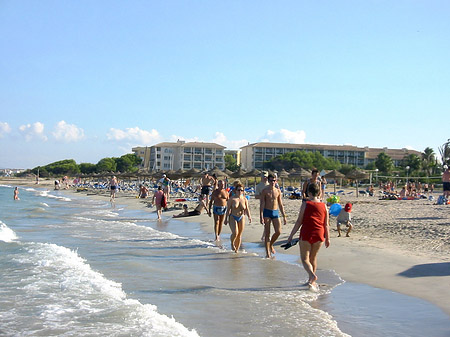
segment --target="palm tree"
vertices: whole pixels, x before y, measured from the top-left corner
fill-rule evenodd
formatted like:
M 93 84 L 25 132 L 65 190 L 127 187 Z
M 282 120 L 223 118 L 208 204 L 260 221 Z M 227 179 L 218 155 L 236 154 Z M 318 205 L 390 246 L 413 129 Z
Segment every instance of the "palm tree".
M 446 143 L 444 143 L 440 148 L 439 146 L 439 151 L 441 155 L 443 165 L 447 165 L 450 163 L 450 139 L 448 139 Z
M 426 172 L 428 178 L 431 175 L 433 167 L 435 166 L 435 154 L 433 149 L 429 147 L 427 147 L 422 154 L 422 166 Z

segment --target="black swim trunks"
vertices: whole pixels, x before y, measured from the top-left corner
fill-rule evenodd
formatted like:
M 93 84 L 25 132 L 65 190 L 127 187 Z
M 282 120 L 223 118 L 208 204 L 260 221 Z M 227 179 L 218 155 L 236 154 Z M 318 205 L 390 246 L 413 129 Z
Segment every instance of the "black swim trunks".
M 450 191 L 450 182 L 443 182 L 443 191 Z
M 203 186 L 201 190 L 201 194 L 204 195 L 209 195 L 211 190 L 211 186 Z

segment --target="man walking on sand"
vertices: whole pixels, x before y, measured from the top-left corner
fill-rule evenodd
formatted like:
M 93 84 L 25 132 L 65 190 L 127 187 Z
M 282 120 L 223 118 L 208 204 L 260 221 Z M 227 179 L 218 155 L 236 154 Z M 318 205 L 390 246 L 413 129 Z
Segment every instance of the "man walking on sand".
M 262 171 L 261 174 L 261 180 L 259 184 L 257 186 L 256 184 L 255 193 L 255 199 L 260 200 L 261 200 L 261 194 L 264 189 L 268 186 L 267 179 L 268 181 L 268 174 L 266 171 Z M 265 233 L 265 229 L 263 229 L 263 232 L 261 237 L 261 241 L 264 241 Z
M 265 234 L 264 232 L 265 240 L 266 258 L 272 258 L 272 256 L 275 252 L 273 246 L 281 233 L 281 224 L 279 211 L 281 211 L 285 226 L 286 224 L 286 217 L 283 205 L 282 203 L 281 192 L 276 186 L 276 178 L 272 174 L 268 174 L 268 179 L 269 185 L 261 192 L 260 207 L 260 221 L 264 226 Z M 270 238 L 270 230 L 271 224 L 273 224 L 274 230 L 274 234 Z
M 208 172 L 204 172 L 204 176 L 201 179 L 201 196 L 205 195 L 206 197 L 206 203 L 208 206 L 208 199 L 212 189 L 215 185 L 216 181 L 215 181 L 214 177 L 209 175 Z
M 228 192 L 224 188 L 224 182 L 219 179 L 217 189 L 214 190 L 211 196 L 211 200 L 209 204 L 209 216 L 211 216 L 211 207 L 213 207 L 214 223 L 215 237 L 215 241 L 220 241 L 220 236 L 225 217 L 227 207 L 226 207 L 229 196 Z

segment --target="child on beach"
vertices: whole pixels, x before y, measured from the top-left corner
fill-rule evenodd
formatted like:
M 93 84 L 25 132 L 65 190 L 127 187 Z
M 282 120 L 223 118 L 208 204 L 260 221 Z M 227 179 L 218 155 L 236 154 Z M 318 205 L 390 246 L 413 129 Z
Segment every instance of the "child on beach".
M 337 218 L 337 223 L 338 237 L 342 236 L 341 235 L 341 224 L 345 224 L 347 226 L 347 230 L 346 237 L 349 237 L 349 234 L 353 227 L 353 226 L 351 222 L 351 217 L 352 205 L 351 203 L 347 203 L 343 209 L 342 208 Z
M 303 266 L 309 276 L 308 283 L 311 290 L 318 291 L 316 269 L 317 271 L 317 253 L 325 240 L 325 247 L 329 247 L 330 243 L 329 236 L 329 215 L 326 205 L 320 201 L 319 197 L 321 193 L 320 185 L 316 183 L 310 183 L 308 186 L 308 200 L 302 203 L 297 220 L 286 243 L 290 244 L 294 236 L 301 226 L 299 239 L 300 251 L 300 255 Z

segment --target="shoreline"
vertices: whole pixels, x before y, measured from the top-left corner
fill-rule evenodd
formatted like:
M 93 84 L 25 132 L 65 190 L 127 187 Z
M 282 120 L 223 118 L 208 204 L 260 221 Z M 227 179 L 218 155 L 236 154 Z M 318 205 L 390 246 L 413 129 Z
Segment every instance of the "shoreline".
M 448 290 L 450 285 L 450 253 L 449 234 L 450 205 L 433 205 L 428 200 L 398 201 L 379 200 L 375 197 L 356 197 L 350 195 L 341 197 L 341 204 L 352 201 L 354 205 L 352 215 L 355 226 L 349 238 L 344 237 L 336 238 L 335 217 L 330 217 L 330 248 L 321 247 L 318 257 L 318 269 L 333 270 L 346 281 L 365 284 L 374 287 L 393 291 L 425 300 L 437 306 L 450 316 L 450 298 Z M 250 199 L 250 208 L 255 221 L 251 224 L 246 223 L 242 242 L 260 243 L 263 226 L 259 224 L 258 205 L 255 199 Z M 282 228 L 282 233 L 276 244 L 276 249 L 281 252 L 279 245 L 286 241 L 297 216 L 301 201 L 283 199 L 289 223 Z M 132 209 L 144 210 L 153 213 L 155 209 L 147 206 L 151 199 L 136 199 L 135 194 L 121 192 L 117 194 L 116 204 L 123 204 Z M 38 186 L 34 181 L 17 178 L 0 178 L 0 184 L 53 189 L 53 181 L 43 179 Z M 202 229 L 214 238 L 213 219 L 205 214 L 198 216 L 182 218 L 183 221 L 198 222 Z M 109 201 L 109 193 L 83 192 L 70 189 L 61 191 Z M 283 254 L 299 255 L 298 248 L 294 247 L 287 250 L 283 250 Z M 163 212 L 163 217 L 169 217 L 180 212 L 180 209 Z M 186 202 L 191 209 L 195 202 Z M 228 233 L 229 229 L 224 225 L 223 232 Z

